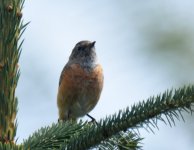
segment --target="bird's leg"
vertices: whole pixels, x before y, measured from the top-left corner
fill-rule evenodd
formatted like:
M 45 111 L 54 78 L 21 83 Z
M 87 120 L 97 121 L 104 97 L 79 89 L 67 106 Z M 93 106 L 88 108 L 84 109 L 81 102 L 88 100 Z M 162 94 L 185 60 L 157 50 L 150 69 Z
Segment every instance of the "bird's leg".
M 92 115 L 86 114 L 91 120 L 91 122 L 95 122 L 96 124 L 97 126 L 98 124 L 98 122 L 97 124 L 96 119 L 91 116 Z
M 96 121 L 96 119 L 91 116 L 92 115 L 86 114 L 91 120 L 92 124 L 93 123 L 95 122 L 97 126 L 99 125 Z M 103 136 L 106 138 L 110 137 L 107 135 L 109 135 L 107 131 L 103 131 Z

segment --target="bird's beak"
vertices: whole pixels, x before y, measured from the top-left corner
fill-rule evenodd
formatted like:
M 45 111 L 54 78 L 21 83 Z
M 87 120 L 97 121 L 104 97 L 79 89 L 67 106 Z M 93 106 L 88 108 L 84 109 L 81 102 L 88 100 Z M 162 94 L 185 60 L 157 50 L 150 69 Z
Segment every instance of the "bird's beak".
M 90 48 L 94 47 L 96 42 L 97 41 L 94 41 L 90 43 Z

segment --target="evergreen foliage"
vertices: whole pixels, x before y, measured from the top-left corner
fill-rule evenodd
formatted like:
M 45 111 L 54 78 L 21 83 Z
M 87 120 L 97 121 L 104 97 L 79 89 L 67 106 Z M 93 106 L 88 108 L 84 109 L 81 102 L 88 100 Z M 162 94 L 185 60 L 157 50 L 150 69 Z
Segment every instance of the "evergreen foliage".
M 117 113 L 113 115 L 99 121 L 98 125 L 85 123 L 66 122 L 62 124 L 55 124 L 50 127 L 43 128 L 31 136 L 28 140 L 24 142 L 24 147 L 30 147 L 34 149 L 37 147 L 40 148 L 49 147 L 49 148 L 53 147 L 62 149 L 67 150 L 78 150 L 89 149 L 94 147 L 98 147 L 100 149 L 105 149 L 108 147 L 116 147 L 119 149 L 123 149 L 128 146 L 129 149 L 139 149 L 141 148 L 140 144 L 141 138 L 136 136 L 139 133 L 136 133 L 139 128 L 143 128 L 153 132 L 154 127 L 158 129 L 158 121 L 161 121 L 171 126 L 175 123 L 175 119 L 179 120 L 183 118 L 182 112 L 185 111 L 189 113 L 193 113 L 194 95 L 194 86 L 189 86 L 174 90 L 168 90 L 162 94 L 155 97 L 151 97 L 145 101 L 139 102 L 138 104 L 134 104 L 131 108 L 127 107 L 125 110 L 121 110 Z M 54 137 L 53 138 L 55 142 L 52 142 L 50 137 Z M 128 134 L 128 136 L 124 136 L 124 133 Z M 130 140 L 132 144 L 130 146 Z
M 15 95 L 15 91 L 19 77 L 19 72 L 18 63 L 21 51 L 21 46 L 24 40 L 21 40 L 21 36 L 24 31 L 27 24 L 23 24 L 21 20 L 22 15 L 21 11 L 23 7 L 24 0 L 0 0 L 0 149 L 7 150 L 33 150 L 52 149 L 75 150 L 80 150 L 96 148 L 102 150 L 116 149 L 125 150 L 125 149 L 132 150 L 141 149 L 141 143 L 142 139 L 137 129 L 143 128 L 154 133 L 154 128 L 158 128 L 158 121 L 162 121 L 166 124 L 171 126 L 175 124 L 175 119 L 184 120 L 182 113 L 183 112 L 193 113 L 194 95 L 194 86 L 189 86 L 173 90 L 168 90 L 162 94 L 155 97 L 151 97 L 123 110 L 120 110 L 119 112 L 100 120 L 98 124 L 85 122 L 78 122 L 69 121 L 62 123 L 56 123 L 50 126 L 39 129 L 20 145 L 16 145 L 14 138 L 16 134 L 17 123 L 16 121 L 17 107 L 18 101 Z
M 16 119 L 17 108 L 18 102 L 17 98 L 15 96 L 15 91 L 19 77 L 19 73 L 18 64 L 19 58 L 21 51 L 21 46 L 23 42 L 20 42 L 20 44 L 18 44 L 21 36 L 24 30 L 25 26 L 21 23 L 21 19 L 22 15 L 21 11 L 23 4 L 24 0 L 0 0 L 0 141 L 4 143 L 5 142 L 13 141 L 16 133 L 17 124 L 15 119 Z

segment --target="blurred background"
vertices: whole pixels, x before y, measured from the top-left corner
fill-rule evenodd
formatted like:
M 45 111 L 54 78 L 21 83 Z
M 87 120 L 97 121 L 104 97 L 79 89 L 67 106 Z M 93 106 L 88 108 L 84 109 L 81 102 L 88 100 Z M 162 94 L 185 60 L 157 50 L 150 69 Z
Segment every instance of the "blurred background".
M 103 0 L 95 1 L 85 0 L 79 1 L 73 0 L 69 1 L 56 0 L 58 1 L 37 0 L 29 1 L 25 1 L 23 13 L 25 22 L 31 22 L 28 26 L 23 36 L 25 40 L 21 57 L 20 62 L 21 75 L 17 89 L 17 96 L 19 100 L 19 110 L 17 118 L 19 123 L 17 133 L 18 141 L 21 142 L 36 130 L 40 128 L 51 124 L 57 122 L 58 116 L 56 101 L 57 90 L 60 73 L 76 43 L 82 40 L 87 40 L 96 41 L 96 47 L 99 61 L 103 66 L 105 79 L 104 88 L 99 103 L 90 114 L 98 120 L 116 112 L 142 100 L 149 98 L 150 96 L 159 94 L 170 88 L 177 88 L 194 83 L 194 77 L 194 1 L 190 0 L 157 0 L 141 1 L 123 0 L 119 1 L 115 0 Z M 143 148 L 146 150 L 193 150 L 194 144 L 194 117 L 187 114 L 184 114 L 186 122 L 180 121 L 176 121 L 176 126 L 172 128 L 163 123 L 159 123 L 160 130 L 155 129 L 155 134 L 146 132 L 144 129 L 140 130 L 141 136 L 145 138 L 143 141 Z M 83 120 L 89 120 L 86 116 Z

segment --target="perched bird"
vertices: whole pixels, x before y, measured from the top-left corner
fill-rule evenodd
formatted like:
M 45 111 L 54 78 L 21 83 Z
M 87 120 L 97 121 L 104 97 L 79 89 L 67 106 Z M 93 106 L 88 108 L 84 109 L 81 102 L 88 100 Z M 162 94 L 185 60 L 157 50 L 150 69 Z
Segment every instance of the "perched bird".
M 75 120 L 80 117 L 87 115 L 91 117 L 88 113 L 95 107 L 100 97 L 103 86 L 103 79 L 104 81 L 103 71 L 101 66 L 97 61 L 97 57 L 95 47 L 95 40 L 94 42 L 86 41 L 80 41 L 75 45 L 69 58 L 69 60 L 63 69 L 60 77 L 58 90 L 57 101 L 58 108 L 59 112 L 59 122 L 60 120 L 64 121 L 72 119 L 70 120 Z

